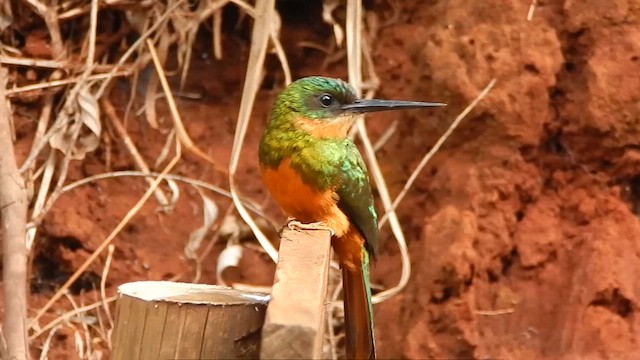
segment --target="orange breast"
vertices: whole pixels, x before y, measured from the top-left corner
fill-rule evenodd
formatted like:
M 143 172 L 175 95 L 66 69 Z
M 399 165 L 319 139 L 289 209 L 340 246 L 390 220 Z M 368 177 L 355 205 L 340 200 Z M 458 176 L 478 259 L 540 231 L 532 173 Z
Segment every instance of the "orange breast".
M 337 198 L 333 189 L 321 191 L 316 189 L 302 181 L 301 177 L 295 170 L 291 168 L 289 159 L 284 159 L 278 167 L 274 169 L 264 167 L 262 170 L 263 181 L 273 197 L 287 215 L 291 216 L 304 223 L 318 222 L 322 222 L 334 230 L 335 236 L 340 237 L 345 235 L 349 229 L 350 223 L 347 217 L 337 206 Z

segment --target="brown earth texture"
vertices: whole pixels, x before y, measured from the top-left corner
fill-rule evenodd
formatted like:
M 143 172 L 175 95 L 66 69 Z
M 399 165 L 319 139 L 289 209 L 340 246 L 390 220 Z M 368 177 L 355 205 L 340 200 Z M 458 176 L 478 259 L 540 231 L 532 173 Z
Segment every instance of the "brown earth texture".
M 461 124 L 421 174 L 398 211 L 409 245 L 413 272 L 408 287 L 397 296 L 374 307 L 380 358 L 443 359 L 640 359 L 640 218 L 640 3 L 636 0 L 538 0 L 529 20 L 531 0 L 445 1 L 377 1 L 366 2 L 369 25 L 377 24 L 371 33 L 373 58 L 381 84 L 377 97 L 447 102 L 446 109 L 378 114 L 367 119 L 374 142 L 397 120 L 397 130 L 377 154 L 393 195 L 397 195 L 414 168 L 454 119 L 494 77 L 497 84 Z M 138 178 L 115 178 L 84 185 L 62 195 L 44 221 L 32 255 L 30 311 L 34 313 L 106 237 L 145 191 L 148 185 Z M 222 165 L 228 164 L 248 53 L 249 26 L 236 27 L 237 12 L 225 11 L 224 60 L 212 60 L 210 34 L 197 44 L 186 89 L 203 95 L 199 100 L 178 99 L 178 105 L 191 139 Z M 181 196 L 172 212 L 161 212 L 153 197 L 117 238 L 106 286 L 108 296 L 123 282 L 147 279 L 194 280 L 195 269 L 183 250 L 190 233 L 202 225 L 202 201 L 196 189 L 181 184 Z M 334 34 L 321 20 L 321 2 L 279 1 L 283 22 L 282 39 L 295 78 L 315 74 L 346 78 L 345 58 L 329 61 L 327 53 L 299 45 L 302 41 L 328 44 Z M 260 183 L 256 155 L 258 141 L 283 78 L 276 56 L 269 55 L 266 77 L 253 112 L 238 176 L 241 192 L 264 206 L 280 225 L 285 220 Z M 71 163 L 68 182 L 112 170 L 136 168 L 120 139 L 115 137 L 83 161 Z M 127 120 L 127 132 L 151 165 L 163 148 L 172 120 L 164 101 L 157 102 L 160 131 L 152 129 L 142 116 Z M 242 226 L 243 242 L 248 245 L 235 278 L 255 285 L 271 285 L 274 267 Z M 373 282 L 388 288 L 398 283 L 401 259 L 389 228 L 382 228 L 383 250 L 373 268 Z M 78 305 L 96 302 L 106 256 L 100 257 L 71 288 Z M 173 172 L 228 188 L 227 177 L 196 157 L 186 154 Z M 38 114 L 24 106 L 16 121 L 17 152 L 21 162 L 30 148 Z M 77 358 L 73 327 L 61 327 L 51 341 L 50 358 Z M 200 282 L 215 283 L 216 258 L 226 243 L 220 239 L 203 261 Z M 128 83 L 120 82 L 112 92 L 119 116 L 123 116 L 130 92 Z M 44 324 L 72 307 L 64 297 L 40 322 Z M 226 197 L 210 194 L 223 213 L 230 203 Z M 46 334 L 33 340 L 33 356 L 38 356 Z M 133 112 L 144 102 L 140 95 Z

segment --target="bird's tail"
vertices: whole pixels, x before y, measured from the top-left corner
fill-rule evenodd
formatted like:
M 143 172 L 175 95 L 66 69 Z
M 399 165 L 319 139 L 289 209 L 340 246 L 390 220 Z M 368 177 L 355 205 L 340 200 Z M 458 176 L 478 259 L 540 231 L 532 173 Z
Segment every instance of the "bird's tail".
M 346 350 L 348 359 L 376 359 L 376 354 L 373 327 L 373 316 L 369 275 L 369 258 L 367 250 L 363 248 L 362 264 L 354 269 L 344 266 L 342 269 L 343 278 L 344 306 L 346 333 Z

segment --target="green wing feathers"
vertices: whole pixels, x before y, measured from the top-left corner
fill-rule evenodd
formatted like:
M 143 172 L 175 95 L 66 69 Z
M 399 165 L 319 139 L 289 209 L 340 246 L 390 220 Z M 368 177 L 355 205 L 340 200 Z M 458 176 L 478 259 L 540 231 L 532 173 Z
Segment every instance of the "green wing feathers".
M 342 162 L 339 174 L 340 178 L 340 185 L 336 191 L 339 197 L 338 206 L 347 216 L 352 223 L 356 226 L 365 239 L 365 245 L 369 253 L 373 256 L 377 255 L 378 245 L 378 230 L 377 215 L 375 210 L 373 198 L 366 167 L 355 145 L 349 140 L 344 140 L 345 146 L 349 147 L 345 157 Z
M 338 196 L 338 206 L 355 226 L 364 237 L 367 250 L 373 257 L 377 253 L 378 245 L 378 226 L 372 193 L 366 167 L 354 143 L 348 139 L 327 139 L 318 139 L 299 148 L 296 153 L 291 156 L 291 164 L 305 182 L 321 190 L 334 188 Z
M 377 217 L 366 167 L 355 145 L 349 140 L 345 140 L 345 144 L 348 148 L 339 173 L 340 185 L 336 191 L 339 197 L 338 206 L 347 216 L 352 224 L 357 228 L 365 241 L 365 245 L 362 249 L 362 263 L 355 270 L 345 266 L 342 268 L 345 311 L 345 323 L 347 335 L 347 359 L 376 359 L 373 323 L 373 314 L 371 296 L 369 265 L 369 254 L 375 255 L 378 247 L 378 238 Z

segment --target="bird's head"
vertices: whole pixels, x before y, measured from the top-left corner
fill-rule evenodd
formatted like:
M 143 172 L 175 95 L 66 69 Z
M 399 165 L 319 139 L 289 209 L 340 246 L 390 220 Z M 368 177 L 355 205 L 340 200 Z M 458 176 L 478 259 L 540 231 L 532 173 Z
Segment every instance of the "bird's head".
M 381 111 L 446 106 L 440 103 L 405 101 L 370 99 L 358 99 L 352 87 L 341 79 L 314 76 L 299 79 L 292 83 L 277 97 L 272 112 L 272 120 L 284 117 L 292 119 L 294 126 L 318 137 L 346 137 L 348 131 L 356 119 L 355 115 L 364 113 Z

